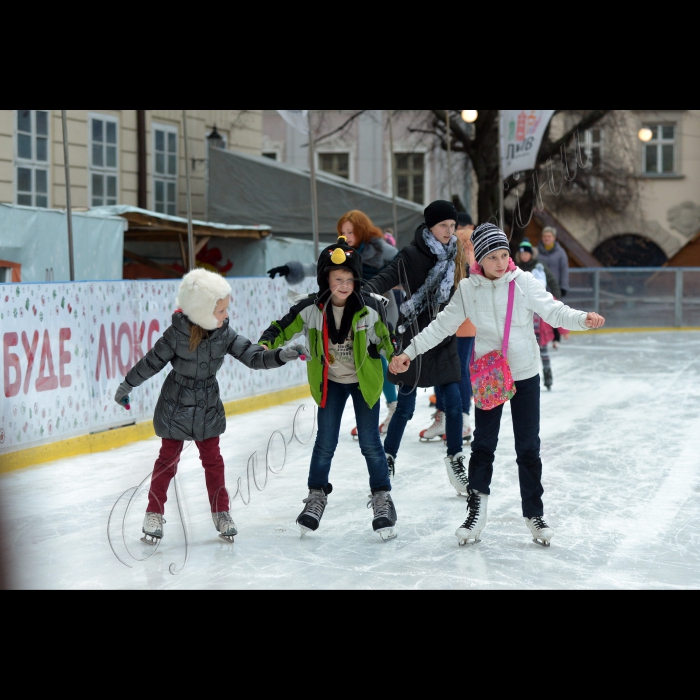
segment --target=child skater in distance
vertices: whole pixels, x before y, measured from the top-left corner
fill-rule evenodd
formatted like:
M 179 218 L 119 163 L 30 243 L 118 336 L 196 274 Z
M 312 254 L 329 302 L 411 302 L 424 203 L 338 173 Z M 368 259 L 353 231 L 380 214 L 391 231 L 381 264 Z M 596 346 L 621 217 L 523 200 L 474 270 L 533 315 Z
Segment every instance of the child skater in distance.
M 373 529 L 384 539 L 393 539 L 395 535 L 396 511 L 390 494 L 391 486 L 389 467 L 380 438 L 379 415 L 384 376 L 380 354 L 390 361 L 394 350 L 381 302 L 359 292 L 362 275 L 362 260 L 360 252 L 347 245 L 345 237 L 341 236 L 336 243 L 322 251 L 317 266 L 318 293 L 303 297 L 284 319 L 274 322 L 263 335 L 259 343 L 275 348 L 304 334 L 308 337 L 309 351 L 308 377 L 312 395 L 318 405 L 318 432 L 312 456 L 308 481 L 309 495 L 304 501 L 305 506 L 297 521 L 303 535 L 318 530 L 332 487 L 328 478 L 338 442 L 342 416 L 348 397 L 353 400 L 360 448 L 367 464 L 371 494 L 368 505 L 373 509 Z
M 154 430 L 162 440 L 162 447 L 154 468 L 149 494 L 148 506 L 143 525 L 144 541 L 153 544 L 163 538 L 164 510 L 169 484 L 176 473 L 184 441 L 195 441 L 203 465 L 214 525 L 222 538 L 232 542 L 237 530 L 229 512 L 229 496 L 225 486 L 224 463 L 219 447 L 219 436 L 226 431 L 226 417 L 220 397 L 216 375 L 228 353 L 252 369 L 274 369 L 298 358 L 302 347 L 269 351 L 252 343 L 229 326 L 228 309 L 231 299 L 231 288 L 223 277 L 203 269 L 197 269 L 184 276 L 179 289 L 177 303 L 180 308 L 173 314 L 172 324 L 149 352 L 129 372 L 115 395 L 115 402 L 128 407 L 131 392 L 171 363 L 173 368 L 164 382 L 154 415 Z
M 502 347 L 506 321 L 510 283 L 515 281 L 515 297 L 507 358 L 515 382 L 516 392 L 511 401 L 511 407 L 524 518 L 535 542 L 548 547 L 554 533 L 544 520 L 542 474 L 539 431 L 540 403 L 539 353 L 533 327 L 533 312 L 539 314 L 549 325 L 574 330 L 601 328 L 606 320 L 597 314 L 574 310 L 554 299 L 532 275 L 517 268 L 510 258 L 508 238 L 502 230 L 488 223 L 476 228 L 472 236 L 476 261 L 469 278 L 462 281 L 450 303 L 431 325 L 415 337 L 405 353 L 394 358 L 389 371 L 397 373 L 406 372 L 412 361 L 456 332 L 465 319 L 469 318 L 477 328 L 475 357 L 479 358 Z M 456 534 L 461 544 L 477 543 L 486 524 L 488 500 L 503 407 L 499 405 L 490 411 L 476 409 L 475 431 L 469 468 L 469 490 L 468 517 Z

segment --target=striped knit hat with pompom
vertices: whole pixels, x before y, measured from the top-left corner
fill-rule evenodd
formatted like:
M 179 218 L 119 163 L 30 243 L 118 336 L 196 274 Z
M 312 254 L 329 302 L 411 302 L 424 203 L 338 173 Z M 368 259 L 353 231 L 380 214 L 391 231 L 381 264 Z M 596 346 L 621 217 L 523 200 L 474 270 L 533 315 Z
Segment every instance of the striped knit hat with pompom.
M 476 261 L 480 264 L 484 257 L 495 251 L 503 249 L 510 250 L 509 242 L 505 233 L 495 225 L 487 223 L 481 225 L 473 231 L 471 238 L 473 244 Z

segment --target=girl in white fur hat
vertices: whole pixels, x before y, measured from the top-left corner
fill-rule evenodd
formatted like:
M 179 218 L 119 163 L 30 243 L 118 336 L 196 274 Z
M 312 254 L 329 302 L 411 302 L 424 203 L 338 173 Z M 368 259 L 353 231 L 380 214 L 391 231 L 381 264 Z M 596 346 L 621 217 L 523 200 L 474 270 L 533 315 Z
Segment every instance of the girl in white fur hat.
M 220 397 L 216 375 L 228 353 L 252 369 L 273 369 L 298 358 L 303 351 L 301 346 L 269 351 L 235 332 L 229 325 L 228 309 L 231 299 L 231 288 L 223 277 L 203 269 L 196 269 L 183 277 L 177 299 L 178 310 L 173 314 L 172 324 L 154 346 L 129 372 L 115 395 L 115 402 L 128 407 L 131 392 L 171 363 L 172 369 L 163 385 L 153 418 L 155 433 L 162 439 L 162 446 L 153 471 L 147 510 L 143 525 L 144 541 L 155 545 L 163 536 L 164 510 L 169 485 L 176 472 L 185 440 L 196 442 L 202 460 L 214 524 L 221 537 L 232 543 L 237 530 L 229 512 L 229 496 L 225 486 L 224 463 L 219 447 L 219 437 L 226 429 L 226 417 Z

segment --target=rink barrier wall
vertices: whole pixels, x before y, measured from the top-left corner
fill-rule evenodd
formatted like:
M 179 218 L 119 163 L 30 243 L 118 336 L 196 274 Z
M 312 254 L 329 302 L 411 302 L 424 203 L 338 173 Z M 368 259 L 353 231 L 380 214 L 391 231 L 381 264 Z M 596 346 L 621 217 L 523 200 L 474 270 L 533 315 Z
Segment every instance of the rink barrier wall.
M 570 331 L 570 335 L 599 334 L 639 333 L 670 332 L 700 332 L 700 327 L 640 327 L 636 328 L 607 328 L 585 331 Z
M 152 421 L 147 421 L 136 424 L 113 429 L 99 433 L 89 434 L 0 455 L 0 475 L 74 456 L 102 452 L 122 447 L 132 443 L 153 438 L 155 434 Z M 223 404 L 227 417 L 261 410 L 311 396 L 309 386 L 305 385 L 286 389 L 271 393 L 236 400 Z

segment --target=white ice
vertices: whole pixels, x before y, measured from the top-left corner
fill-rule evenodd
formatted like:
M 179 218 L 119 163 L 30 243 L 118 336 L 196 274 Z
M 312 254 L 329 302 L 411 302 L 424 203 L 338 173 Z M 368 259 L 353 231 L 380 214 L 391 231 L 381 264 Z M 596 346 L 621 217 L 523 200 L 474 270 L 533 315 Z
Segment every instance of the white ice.
M 420 444 L 416 434 L 431 423 L 427 392 L 420 391 L 416 416 L 408 426 L 399 459 L 393 494 L 399 516 L 397 540 L 384 543 L 371 529 L 371 511 L 367 510 L 368 476 L 357 444 L 349 437 L 354 417 L 349 402 L 330 479 L 335 487 L 319 531 L 301 540 L 295 522 L 306 493 L 307 470 L 313 444 L 290 443 L 285 467 L 280 475 L 270 475 L 264 492 L 251 487 L 251 505 L 235 502 L 232 513 L 240 531 L 233 547 L 218 540 L 209 513 L 203 474 L 194 445 L 184 454 L 179 475 L 188 545 L 186 549 L 173 486 L 166 509 L 166 537 L 153 557 L 140 563 L 128 557 L 121 538 L 122 504 L 117 508 L 111 534 L 116 551 L 132 568 L 117 561 L 107 538 L 107 520 L 121 493 L 143 481 L 151 469 L 160 443 L 155 438 L 110 452 L 63 460 L 2 476 L 7 549 L 13 566 L 13 587 L 31 589 L 687 589 L 700 587 L 700 332 L 574 336 L 553 354 L 555 390 L 542 396 L 542 439 L 546 518 L 557 534 L 549 551 L 534 545 L 521 516 L 510 410 L 505 410 L 489 508 L 489 522 L 479 545 L 460 549 L 453 533 L 465 517 L 465 502 L 448 486 L 441 443 Z M 296 407 L 309 400 L 231 418 L 222 442 L 229 488 L 246 472 L 247 457 L 256 450 L 261 457 L 260 480 L 264 479 L 264 457 L 271 432 L 279 428 L 289 440 Z M 153 552 L 139 540 L 146 495 L 142 490 L 125 520 L 126 543 L 136 558 Z M 274 467 L 279 468 L 282 451 L 279 438 L 272 446 Z M 305 438 L 310 430 L 309 412 L 299 420 L 299 431 Z

